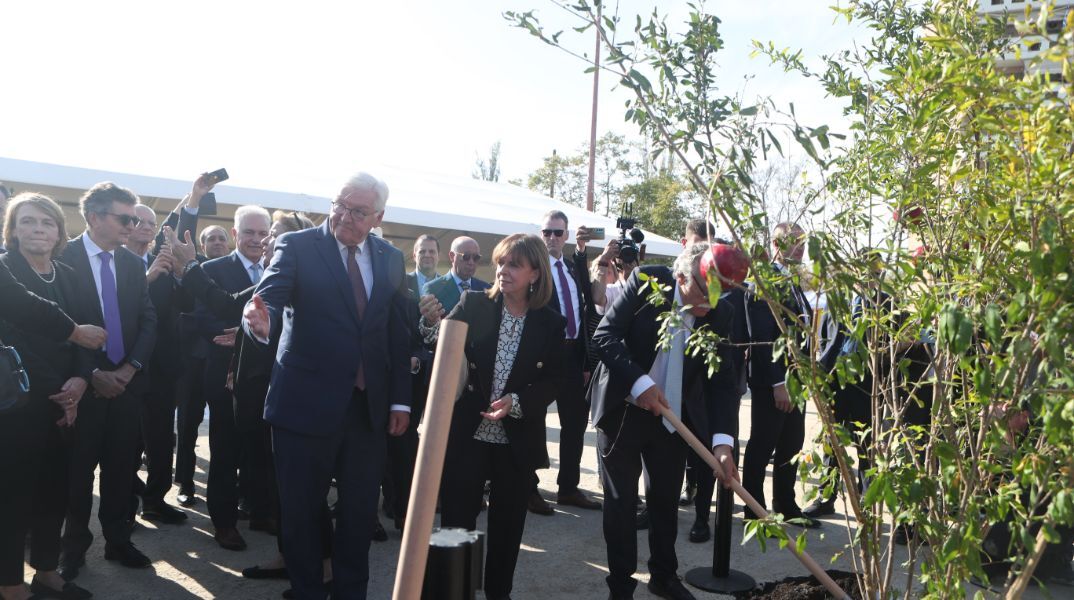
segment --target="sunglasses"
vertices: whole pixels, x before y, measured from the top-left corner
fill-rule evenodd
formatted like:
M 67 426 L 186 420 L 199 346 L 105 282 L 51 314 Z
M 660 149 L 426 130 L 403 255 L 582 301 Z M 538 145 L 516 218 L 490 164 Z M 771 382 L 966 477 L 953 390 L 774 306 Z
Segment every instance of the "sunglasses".
M 543 229 L 542 233 L 544 237 L 553 237 L 551 236 L 559 237 L 563 237 L 565 233 L 565 229 Z
M 464 253 L 456 255 L 462 260 L 465 261 L 479 262 L 482 258 L 481 254 L 477 253 Z
M 136 227 L 140 224 L 141 220 L 139 217 L 130 215 L 107 212 L 103 212 L 99 214 L 109 215 L 115 217 L 120 224 L 125 227 L 132 226 Z

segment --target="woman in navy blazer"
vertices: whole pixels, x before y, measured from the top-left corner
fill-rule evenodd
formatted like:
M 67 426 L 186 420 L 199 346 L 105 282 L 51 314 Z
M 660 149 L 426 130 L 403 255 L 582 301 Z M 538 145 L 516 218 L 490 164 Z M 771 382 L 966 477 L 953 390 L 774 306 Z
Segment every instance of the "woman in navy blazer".
M 533 235 L 515 234 L 504 239 L 494 249 L 492 259 L 497 268 L 495 285 L 485 292 L 468 291 L 447 318 L 469 323 L 465 348 L 468 367 L 468 382 L 453 412 L 441 489 L 441 526 L 475 529 L 486 479 L 491 481 L 484 588 L 488 599 L 509 598 L 524 527 L 532 473 L 544 456 L 546 409 L 555 396 L 560 377 L 565 324 L 563 316 L 546 306 L 553 290 L 546 246 Z M 422 298 L 423 326 L 429 342 L 435 338 L 439 323 L 438 305 L 432 295 Z

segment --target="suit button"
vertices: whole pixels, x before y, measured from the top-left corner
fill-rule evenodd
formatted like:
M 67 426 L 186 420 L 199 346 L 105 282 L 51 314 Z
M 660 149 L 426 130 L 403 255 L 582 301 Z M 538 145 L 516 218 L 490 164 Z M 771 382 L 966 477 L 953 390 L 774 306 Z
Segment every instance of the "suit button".
M 536 364 L 536 368 L 540 369 L 543 368 L 543 362 L 539 362 Z
M 474 362 L 470 362 L 469 364 L 469 368 L 472 369 L 476 369 L 476 365 Z
M 473 385 L 472 384 L 468 384 L 467 386 L 467 390 L 469 391 L 473 391 L 474 389 Z

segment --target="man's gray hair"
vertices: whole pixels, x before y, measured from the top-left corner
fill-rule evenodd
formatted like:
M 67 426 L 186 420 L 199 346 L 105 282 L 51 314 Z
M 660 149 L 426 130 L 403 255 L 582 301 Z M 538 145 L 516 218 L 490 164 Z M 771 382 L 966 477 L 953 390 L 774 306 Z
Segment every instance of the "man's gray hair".
M 255 205 L 245 205 L 238 208 L 234 215 L 234 228 L 236 231 L 240 230 L 242 220 L 249 215 L 256 215 L 264 218 L 265 222 L 271 226 L 272 221 L 270 213 L 263 207 Z
M 389 195 L 389 189 L 385 182 L 366 172 L 359 172 L 352 175 L 347 181 L 344 187 L 359 191 L 371 191 L 375 193 L 376 199 L 374 207 L 377 213 L 384 211 Z
M 710 246 L 708 243 L 697 243 L 684 248 L 673 264 L 673 274 L 677 277 L 680 275 L 688 280 L 693 277 L 698 272 L 700 259 L 705 252 L 709 250 Z

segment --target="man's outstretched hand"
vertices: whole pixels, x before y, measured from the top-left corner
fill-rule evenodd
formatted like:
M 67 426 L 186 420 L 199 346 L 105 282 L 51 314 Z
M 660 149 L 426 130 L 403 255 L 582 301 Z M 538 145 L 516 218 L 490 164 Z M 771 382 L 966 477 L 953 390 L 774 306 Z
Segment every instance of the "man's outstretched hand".
M 269 338 L 270 330 L 269 313 L 267 307 L 259 295 L 255 294 L 251 299 L 244 309 L 243 316 L 251 332 L 255 338 L 263 340 Z

